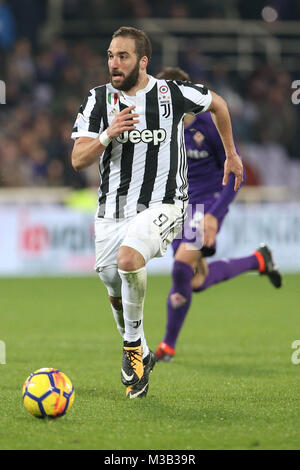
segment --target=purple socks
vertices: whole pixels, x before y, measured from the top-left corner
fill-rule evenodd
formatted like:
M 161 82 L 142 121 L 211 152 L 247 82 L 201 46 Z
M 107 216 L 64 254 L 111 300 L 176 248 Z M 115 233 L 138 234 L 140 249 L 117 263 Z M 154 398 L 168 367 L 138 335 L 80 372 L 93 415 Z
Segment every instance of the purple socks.
M 191 285 L 191 281 L 195 272 L 190 266 L 183 262 L 175 260 L 172 273 L 173 279 L 173 284 L 168 296 L 167 309 L 167 324 L 166 333 L 163 341 L 171 347 L 175 349 L 177 339 L 190 306 L 193 291 Z M 193 292 L 200 292 L 215 284 L 235 277 L 249 270 L 258 270 L 259 264 L 255 254 L 247 257 L 214 261 L 208 264 L 209 269 L 209 273 L 202 286 L 201 286 Z
M 194 274 L 193 269 L 185 263 L 175 260 L 172 273 L 173 279 L 173 284 L 168 296 L 167 309 L 168 314 L 167 317 L 167 325 L 166 334 L 163 341 L 173 348 L 174 348 L 179 333 L 189 308 L 191 302 L 192 292 L 191 281 Z

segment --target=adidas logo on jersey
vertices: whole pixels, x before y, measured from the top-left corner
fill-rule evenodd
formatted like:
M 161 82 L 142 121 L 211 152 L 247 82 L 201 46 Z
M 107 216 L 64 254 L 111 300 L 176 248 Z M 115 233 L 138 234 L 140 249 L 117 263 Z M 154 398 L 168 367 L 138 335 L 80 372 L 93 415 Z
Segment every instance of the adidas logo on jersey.
M 116 138 L 117 142 L 123 144 L 129 141 L 130 143 L 136 144 L 140 142 L 149 143 L 153 141 L 153 145 L 157 145 L 162 142 L 166 139 L 166 131 L 163 129 L 153 130 L 145 129 L 142 131 L 136 130 L 126 131 Z

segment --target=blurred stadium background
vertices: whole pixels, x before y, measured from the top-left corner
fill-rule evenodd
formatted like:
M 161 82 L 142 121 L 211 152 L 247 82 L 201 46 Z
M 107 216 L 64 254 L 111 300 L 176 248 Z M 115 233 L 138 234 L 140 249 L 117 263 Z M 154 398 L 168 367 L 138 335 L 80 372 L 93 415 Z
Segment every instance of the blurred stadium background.
M 230 212 L 220 236 L 217 256 L 239 256 L 254 250 L 261 241 L 269 243 L 280 266 L 286 272 L 300 271 L 300 143 L 299 139 L 300 103 L 300 60 L 300 2 L 296 0 L 225 0 L 113 0 L 0 0 L 0 78 L 1 82 L 0 113 L 0 276 L 92 274 L 93 270 L 94 249 L 93 240 L 93 215 L 97 202 L 98 170 L 96 165 L 81 173 L 75 173 L 69 164 L 73 143 L 70 138 L 73 123 L 82 100 L 88 90 L 107 81 L 106 52 L 113 31 L 122 25 L 134 25 L 148 33 L 153 45 L 153 56 L 148 72 L 154 75 L 164 66 L 179 66 L 188 71 L 194 82 L 205 83 L 228 101 L 235 134 L 247 172 L 247 180 Z M 150 272 L 168 272 L 172 258 L 169 252 L 166 258 L 152 261 L 149 266 Z

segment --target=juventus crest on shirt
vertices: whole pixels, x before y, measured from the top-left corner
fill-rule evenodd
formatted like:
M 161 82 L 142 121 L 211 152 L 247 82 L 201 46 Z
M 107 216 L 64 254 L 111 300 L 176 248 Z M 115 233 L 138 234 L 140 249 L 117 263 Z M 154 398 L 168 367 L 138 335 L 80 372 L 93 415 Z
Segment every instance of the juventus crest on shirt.
M 108 127 L 119 112 L 132 105 L 136 106 L 134 113 L 139 114 L 139 122 L 134 130 L 124 132 L 110 143 L 100 158 L 99 164 L 100 178 L 98 217 L 113 218 L 121 218 L 133 216 L 155 203 L 175 204 L 183 207 L 188 198 L 187 163 L 184 140 L 183 118 L 185 113 L 197 114 L 207 110 L 211 102 L 212 96 L 205 86 L 179 81 L 160 80 L 148 75 L 149 81 L 147 87 L 137 92 L 136 96 L 130 96 L 108 84 L 93 88 L 88 94 L 80 108 L 72 133 L 72 138 L 87 137 L 97 138 Z

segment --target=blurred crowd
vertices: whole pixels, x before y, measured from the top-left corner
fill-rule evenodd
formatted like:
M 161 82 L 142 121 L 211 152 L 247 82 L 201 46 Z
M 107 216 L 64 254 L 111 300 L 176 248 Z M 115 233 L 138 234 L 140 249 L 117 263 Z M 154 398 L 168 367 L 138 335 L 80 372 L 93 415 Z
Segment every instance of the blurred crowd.
M 58 40 L 45 49 L 33 54 L 30 42 L 26 39 L 20 39 L 16 44 L 7 61 L 5 78 L 6 88 L 6 105 L 0 108 L 0 170 L 2 186 L 61 185 L 70 185 L 76 187 L 84 187 L 87 183 L 85 173 L 75 173 L 70 164 L 70 156 L 73 144 L 70 135 L 80 105 L 89 89 L 106 81 L 106 67 L 98 53 L 87 45 L 81 44 L 68 48 L 65 42 Z
M 87 42 L 68 42 L 60 37 L 43 48 L 37 44 L 38 30 L 45 17 L 44 1 L 22 0 L 22 4 L 39 4 L 34 29 L 27 32 L 18 25 L 18 16 L 14 13 L 18 0 L 7 2 L 0 0 L 0 23 L 4 14 L 7 30 L 0 43 L 0 77 L 6 83 L 6 105 L 0 105 L 0 187 L 25 186 L 58 186 L 63 185 L 81 188 L 98 184 L 98 173 L 94 167 L 82 173 L 75 173 L 70 164 L 70 156 L 73 145 L 70 135 L 78 109 L 88 90 L 107 81 L 106 57 L 94 45 Z M 220 60 L 213 70 L 206 71 L 204 58 L 192 48 L 181 59 L 180 66 L 188 71 L 193 81 L 205 83 L 228 101 L 236 138 L 241 145 L 249 143 L 277 148 L 289 158 L 300 159 L 300 150 L 297 132 L 299 128 L 299 108 L 291 103 L 291 83 L 294 79 L 287 72 L 270 66 L 262 66 L 247 77 L 241 77 L 228 71 L 224 63 Z M 64 14 L 66 18 L 75 18 L 84 2 L 83 14 L 89 14 L 104 6 L 106 14 L 110 16 L 110 6 L 121 15 L 144 16 L 163 16 L 167 13 L 159 6 L 166 3 L 175 16 L 184 13 L 179 11 L 181 5 L 188 10 L 188 16 L 211 15 L 212 6 L 217 9 L 219 5 L 225 3 L 217 0 L 201 2 L 204 11 L 197 11 L 200 2 L 181 2 L 170 1 L 164 2 L 140 0 L 119 0 L 112 2 L 105 0 L 64 0 Z M 159 71 L 157 64 L 148 70 L 154 75 Z M 251 2 L 253 8 L 264 3 L 256 0 Z M 259 177 L 253 176 L 253 184 L 259 183 Z M 237 6 L 244 2 L 231 2 Z
M 66 19 L 79 19 L 85 17 L 89 19 L 94 18 L 134 18 L 138 17 L 143 18 L 149 17 L 160 18 L 227 18 L 256 19 L 260 18 L 262 10 L 266 5 L 275 7 L 281 20 L 291 20 L 300 19 L 300 6 L 298 0 L 251 0 L 251 2 L 243 0 L 163 0 L 116 0 L 112 1 L 108 0 L 64 0 L 64 15 Z

